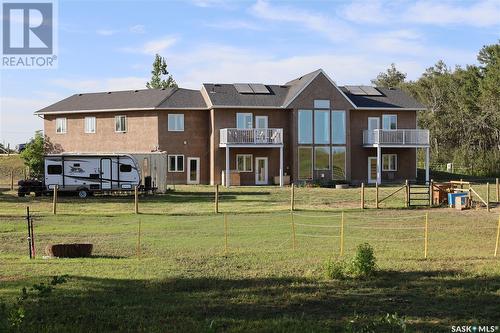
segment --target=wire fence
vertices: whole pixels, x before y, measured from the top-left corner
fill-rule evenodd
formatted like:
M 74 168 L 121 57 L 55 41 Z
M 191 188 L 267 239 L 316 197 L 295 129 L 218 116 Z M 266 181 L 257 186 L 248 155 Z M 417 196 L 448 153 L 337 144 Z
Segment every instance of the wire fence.
M 92 243 L 94 248 L 94 256 L 108 258 L 130 258 L 139 257 L 143 259 L 174 255 L 181 256 L 187 253 L 202 253 L 206 255 L 236 255 L 251 256 L 261 254 L 284 254 L 306 258 L 325 255 L 343 257 L 351 256 L 360 243 L 370 243 L 381 258 L 430 259 L 481 257 L 497 256 L 500 231 L 500 218 L 495 215 L 486 220 L 471 222 L 464 220 L 460 223 L 452 223 L 441 216 L 434 219 L 426 214 L 405 213 L 400 215 L 345 213 L 336 214 L 302 213 L 247 214 L 224 214 L 205 216 L 163 216 L 159 217 L 133 216 L 129 219 L 111 218 L 70 218 L 60 222 L 51 217 L 33 216 L 33 235 L 37 258 L 44 256 L 46 245 L 65 243 Z M 0 216 L 0 256 L 26 256 L 29 247 L 26 218 L 22 216 Z

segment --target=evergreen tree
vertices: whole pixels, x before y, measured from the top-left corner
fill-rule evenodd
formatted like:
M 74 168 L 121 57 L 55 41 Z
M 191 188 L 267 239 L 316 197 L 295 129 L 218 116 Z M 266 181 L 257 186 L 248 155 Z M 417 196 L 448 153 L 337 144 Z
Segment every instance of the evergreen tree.
M 390 67 L 385 71 L 387 72 L 382 72 L 377 75 L 376 79 L 370 81 L 377 87 L 387 87 L 385 88 L 395 87 L 393 88 L 401 87 L 405 81 L 407 74 L 402 72 L 397 69 L 393 62 Z
M 171 74 L 168 72 L 166 59 L 158 54 L 156 54 L 155 59 L 153 63 L 153 69 L 151 72 L 152 76 L 150 81 L 146 83 L 146 87 L 149 89 L 173 88 L 177 88 L 177 85 Z M 166 79 L 162 78 L 162 77 L 166 76 Z

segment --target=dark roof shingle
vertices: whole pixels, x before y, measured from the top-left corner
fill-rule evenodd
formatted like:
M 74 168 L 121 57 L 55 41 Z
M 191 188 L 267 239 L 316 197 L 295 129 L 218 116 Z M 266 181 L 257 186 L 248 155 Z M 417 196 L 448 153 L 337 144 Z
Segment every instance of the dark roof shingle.
M 347 88 L 343 86 L 339 87 L 350 100 L 359 108 L 378 108 L 413 109 L 418 110 L 425 109 L 425 107 L 408 94 L 400 89 L 376 87 L 383 94 L 379 96 L 365 95 L 355 95 L 349 92 Z

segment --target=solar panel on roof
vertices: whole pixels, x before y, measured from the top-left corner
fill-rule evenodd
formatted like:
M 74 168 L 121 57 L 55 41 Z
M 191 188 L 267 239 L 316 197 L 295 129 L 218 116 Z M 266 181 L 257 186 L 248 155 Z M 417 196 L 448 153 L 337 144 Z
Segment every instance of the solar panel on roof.
M 356 95 L 366 95 L 366 93 L 358 86 L 345 86 L 346 88 L 351 94 Z
M 249 84 L 251 89 L 252 89 L 254 93 L 259 94 L 270 94 L 270 93 L 268 89 L 264 84 Z
M 250 84 L 242 83 L 236 83 L 238 84 L 233 84 L 238 93 L 248 93 L 253 94 L 254 92 L 250 86 L 248 85 Z
M 360 86 L 360 90 L 361 89 L 367 94 L 365 95 L 378 96 L 382 95 L 379 90 L 378 91 L 375 87 L 369 86 Z

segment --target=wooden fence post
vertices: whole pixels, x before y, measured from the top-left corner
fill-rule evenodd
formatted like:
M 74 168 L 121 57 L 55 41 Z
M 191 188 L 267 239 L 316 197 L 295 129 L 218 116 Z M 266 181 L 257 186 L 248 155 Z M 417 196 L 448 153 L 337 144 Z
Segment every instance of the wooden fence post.
M 341 215 L 341 220 L 340 237 L 340 256 L 343 256 L 344 250 L 344 212 L 342 212 Z
M 290 209 L 293 213 L 294 209 L 294 204 L 295 192 L 294 194 L 295 190 L 294 191 L 295 187 L 294 183 L 293 182 L 291 185 L 291 194 L 290 205 Z
M 293 250 L 296 250 L 296 237 L 295 226 L 293 212 L 291 212 L 291 222 L 292 240 L 292 246 Z
M 487 212 L 490 212 L 490 191 L 489 182 L 487 182 L 486 187 L 486 192 L 487 190 L 486 194 Z
M 55 185 L 53 189 L 53 214 L 55 215 L 57 214 L 57 210 L 58 192 L 58 185 Z
M 500 235 L 500 215 L 499 217 L 497 229 L 496 242 L 495 248 L 494 257 L 497 257 L 499 243 Z
M 379 206 L 379 189 L 378 182 L 376 182 L 376 207 L 378 210 Z
M 429 207 L 431 207 L 432 209 L 433 205 L 432 195 L 433 189 L 433 183 L 434 183 L 432 179 L 431 178 L 429 185 Z
M 138 202 L 138 186 L 135 186 L 134 193 L 134 210 L 135 214 L 138 214 L 139 213 Z
M 11 179 L 10 186 L 10 190 L 13 190 L 14 188 L 14 169 L 11 169 L 10 178 L 11 178 L 10 181 Z
M 363 181 L 361 184 L 361 209 L 364 209 L 365 207 L 365 189 Z
M 219 186 L 217 183 L 215 186 L 215 213 L 218 214 L 219 212 Z
M 426 213 L 425 216 L 425 225 L 424 242 L 424 258 L 427 259 L 428 251 L 428 213 Z
M 499 203 L 500 201 L 500 189 L 499 178 L 496 178 L 496 202 Z
M 405 182 L 405 207 L 408 208 L 409 206 L 409 182 L 407 179 Z
M 138 232 L 137 249 L 137 255 L 138 259 L 141 259 L 141 219 L 139 219 L 138 226 Z
M 225 246 L 225 255 L 227 255 L 228 251 L 228 229 L 227 216 L 228 215 L 224 214 L 224 228 Z

